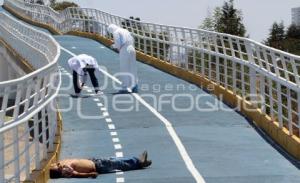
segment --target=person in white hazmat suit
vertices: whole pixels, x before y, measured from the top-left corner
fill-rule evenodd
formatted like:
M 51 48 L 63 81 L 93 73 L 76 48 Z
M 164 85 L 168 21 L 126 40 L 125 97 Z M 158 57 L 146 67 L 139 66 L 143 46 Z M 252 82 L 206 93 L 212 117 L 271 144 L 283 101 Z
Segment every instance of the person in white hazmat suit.
M 102 94 L 104 93 L 100 91 L 98 81 L 95 75 L 95 70 L 96 72 L 99 68 L 98 64 L 95 58 L 85 54 L 80 54 L 69 59 L 68 62 L 69 67 L 73 70 L 73 84 L 75 92 L 74 98 L 75 97 L 81 97 L 80 93 L 87 80 L 87 75 L 89 74 L 92 83 L 96 94 Z
M 118 50 L 119 51 L 120 61 L 120 75 L 121 75 L 120 79 L 122 83 L 122 87 L 121 91 L 118 92 L 120 93 L 127 93 L 127 88 L 130 88 L 132 93 L 137 93 L 138 91 L 138 82 L 137 73 L 136 56 L 136 52 L 134 46 L 134 39 L 129 31 L 125 29 L 118 27 L 117 25 L 111 24 L 108 28 L 108 32 L 112 34 L 113 34 L 114 43 L 112 46 L 113 48 Z

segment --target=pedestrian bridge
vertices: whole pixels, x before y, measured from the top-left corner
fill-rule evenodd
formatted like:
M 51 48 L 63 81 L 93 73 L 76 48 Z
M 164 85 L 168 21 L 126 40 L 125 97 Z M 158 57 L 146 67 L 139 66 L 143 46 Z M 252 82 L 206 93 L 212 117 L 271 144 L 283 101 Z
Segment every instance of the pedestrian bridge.
M 116 157 L 134 156 L 147 149 L 153 164 L 149 169 L 101 175 L 96 179 L 65 179 L 49 180 L 49 182 L 83 182 L 174 183 L 204 182 L 211 183 L 229 182 L 234 183 L 263 183 L 268 182 L 277 183 L 300 182 L 299 164 L 300 154 L 299 126 L 300 122 L 300 82 L 299 77 L 300 57 L 273 49 L 248 39 L 213 32 L 134 21 L 92 9 L 69 8 L 61 13 L 57 13 L 48 7 L 26 3 L 18 0 L 5 0 L 0 15 L 0 40 L 8 45 L 10 51 L 18 55 L 22 61 L 36 70 L 18 79 L 0 83 L 0 120 L 0 182 L 18 182 L 26 180 L 41 182 L 48 181 L 47 167 L 52 160 L 68 158 Z M 115 95 L 120 86 L 118 54 L 108 48 L 111 43 L 111 35 L 107 34 L 106 28 L 111 22 L 128 29 L 135 37 L 138 60 L 139 94 Z M 84 88 L 85 97 L 76 99 L 69 97 L 73 92 L 70 70 L 67 65 L 67 59 L 83 52 L 96 58 L 101 67 L 97 75 L 104 91 L 104 96 L 94 96 L 91 83 Z

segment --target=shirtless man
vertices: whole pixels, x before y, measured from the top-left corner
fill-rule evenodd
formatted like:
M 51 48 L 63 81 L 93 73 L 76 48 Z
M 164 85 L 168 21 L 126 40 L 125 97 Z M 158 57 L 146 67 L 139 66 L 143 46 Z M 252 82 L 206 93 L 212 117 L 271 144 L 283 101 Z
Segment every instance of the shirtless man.
M 151 165 L 153 161 L 146 159 L 148 158 L 147 151 L 144 151 L 139 158 L 134 157 L 130 158 L 120 158 L 98 159 L 68 159 L 60 161 L 56 163 L 51 164 L 50 171 L 50 178 L 96 178 L 98 174 L 109 173 L 113 172 L 117 170 L 125 171 L 142 169 L 147 167 Z

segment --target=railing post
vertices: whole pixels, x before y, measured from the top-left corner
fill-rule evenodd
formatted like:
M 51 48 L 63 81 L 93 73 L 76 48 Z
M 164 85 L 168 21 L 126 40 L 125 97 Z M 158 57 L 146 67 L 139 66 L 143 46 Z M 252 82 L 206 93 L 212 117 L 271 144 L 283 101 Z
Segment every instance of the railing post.
M 300 92 L 297 92 L 297 109 L 299 109 L 295 112 L 297 112 L 298 121 L 297 121 L 299 128 L 300 126 Z M 300 135 L 300 130 L 298 130 L 299 135 L 298 133 L 299 137 Z
M 34 136 L 35 152 L 35 167 L 38 171 L 40 168 L 40 150 L 39 137 L 40 139 L 39 134 L 40 136 L 39 131 L 39 125 L 38 114 L 35 114 L 33 118 L 34 132 Z
M 43 159 L 46 159 L 47 157 L 47 140 L 49 140 L 45 137 L 47 137 L 47 130 L 49 133 L 49 120 L 48 122 L 48 126 L 46 126 L 46 109 L 44 109 L 46 108 L 42 109 L 41 114 L 41 120 L 42 126 L 41 130 L 42 140 L 42 144 L 43 148 L 42 150 L 43 154 L 42 155 Z M 47 115 L 49 115 L 48 113 Z
M 237 71 L 236 67 L 236 63 L 232 61 L 232 86 L 234 94 L 237 94 L 237 80 L 236 75 Z M 252 78 L 252 77 L 253 76 L 249 77 Z
M 0 133 L 0 182 L 5 182 L 5 166 L 4 168 L 5 161 L 4 154 L 5 156 L 5 152 L 4 145 L 5 147 L 4 138 L 4 134 L 2 133 Z M 4 124 L 4 119 L 5 121 L 4 117 L 5 119 L 4 112 L 2 111 L 0 111 L 0 129 Z
M 15 180 L 17 183 L 20 182 L 20 165 L 19 160 L 20 162 L 19 151 L 19 137 L 18 126 L 13 129 L 13 135 L 14 133 L 13 138 L 14 143 L 13 146 L 13 152 L 14 164 Z
M 0 182 L 5 182 L 5 165 L 4 167 L 5 161 L 5 150 L 4 146 L 5 146 L 4 138 L 4 134 L 2 133 L 0 133 L 0 163 L 2 163 L 0 169 Z M 0 127 L 4 126 L 5 124 L 5 119 L 7 106 L 10 89 L 10 87 L 6 87 L 4 90 L 4 96 L 2 100 L 2 102 L 0 114 Z
M 260 95 L 262 96 L 260 96 L 262 100 L 261 107 L 262 112 L 264 113 L 266 112 L 265 97 L 265 89 L 266 85 L 265 82 L 265 78 L 261 73 L 260 76 Z
M 250 101 L 255 103 L 254 104 L 258 103 L 257 102 L 257 91 L 256 93 L 257 85 L 256 71 L 251 67 L 249 67 L 249 71 L 250 85 Z M 248 58 L 250 65 L 254 65 L 255 63 L 253 56 L 253 51 L 249 41 L 246 41 L 245 44 L 246 49 L 248 57 Z
M 25 126 L 25 134 L 26 132 L 25 139 L 25 149 L 26 147 L 25 154 L 25 171 L 26 179 L 29 178 L 30 172 L 30 167 L 31 163 L 30 158 L 30 147 L 29 147 L 30 145 L 29 140 L 30 136 L 30 132 L 28 124 L 23 125 Z
M 54 114 L 53 116 L 54 110 L 50 107 L 54 106 L 53 101 L 52 103 L 53 105 L 51 106 L 50 104 L 47 106 L 48 120 L 49 137 L 49 151 L 52 152 L 54 148 L 54 144 L 52 143 L 54 143 L 55 133 L 55 128 L 57 121 L 55 119 Z
M 287 106 L 288 110 L 287 108 L 288 114 L 288 126 L 290 135 L 293 135 L 293 124 L 292 115 L 292 111 L 291 96 L 291 92 L 289 88 L 287 88 L 287 102 L 288 102 Z
M 217 84 L 220 84 L 220 61 L 219 63 L 220 59 L 219 61 L 220 57 L 216 57 L 216 80 Z
M 13 151 L 14 156 L 13 156 L 15 160 L 14 159 L 14 164 L 15 178 L 16 182 L 20 182 L 20 173 L 21 175 L 20 168 L 20 161 L 19 144 L 19 131 L 18 126 L 13 129 L 14 138 L 14 143 L 13 147 L 14 151 Z M 15 104 L 13 114 L 13 118 L 14 120 L 18 119 L 20 104 L 22 88 L 22 84 L 18 84 L 20 85 L 17 85 L 17 92 L 15 100 Z
M 251 102 L 255 101 L 254 102 L 257 103 L 255 102 L 257 100 L 256 83 L 257 83 L 256 78 L 256 71 L 252 68 L 250 68 L 250 74 L 249 72 L 250 78 L 250 94 Z
M 268 78 L 268 82 L 269 94 L 268 92 L 270 103 L 270 111 L 271 119 L 274 120 L 275 119 L 274 112 L 274 103 L 272 99 L 271 101 L 272 94 L 273 96 L 272 85 L 272 80 Z
M 277 89 L 276 93 L 278 102 L 277 101 L 278 109 L 278 115 L 279 127 L 282 128 L 283 126 L 282 110 L 282 102 L 281 104 L 282 99 L 281 95 L 282 93 L 281 86 L 280 84 L 276 82 L 276 89 Z
M 159 35 L 157 28 L 157 27 L 154 23 L 154 26 L 155 38 L 154 38 L 156 42 L 156 48 L 157 46 L 156 53 L 157 51 L 156 56 L 159 60 L 160 58 L 160 37 L 161 31 Z

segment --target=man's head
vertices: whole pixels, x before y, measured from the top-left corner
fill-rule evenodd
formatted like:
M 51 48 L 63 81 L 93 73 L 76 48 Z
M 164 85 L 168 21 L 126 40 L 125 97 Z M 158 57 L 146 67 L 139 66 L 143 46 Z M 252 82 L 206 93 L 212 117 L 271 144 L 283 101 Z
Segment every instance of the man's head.
M 50 178 L 52 179 L 61 178 L 62 176 L 62 168 L 60 164 L 58 163 L 53 163 L 52 165 L 51 163 L 49 174 L 50 174 Z

